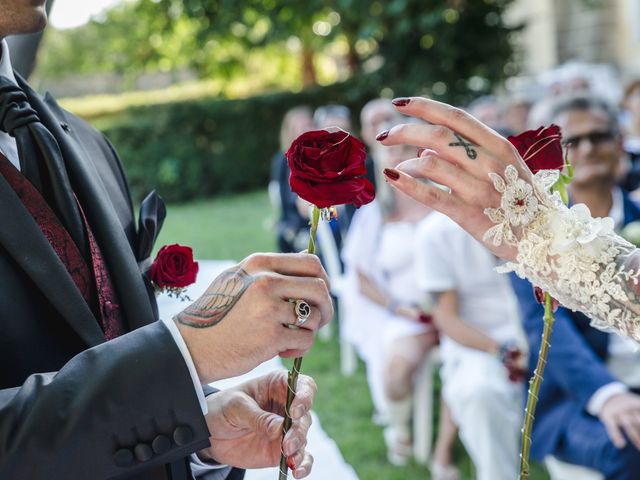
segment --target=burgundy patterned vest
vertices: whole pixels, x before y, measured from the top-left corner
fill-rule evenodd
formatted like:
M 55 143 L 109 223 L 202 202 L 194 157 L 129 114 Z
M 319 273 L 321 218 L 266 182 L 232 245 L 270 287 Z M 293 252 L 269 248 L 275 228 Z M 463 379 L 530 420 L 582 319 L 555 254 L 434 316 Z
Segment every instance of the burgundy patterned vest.
M 113 339 L 125 332 L 124 323 L 121 317 L 114 288 L 111 282 L 103 255 L 97 243 L 79 203 L 78 207 L 81 213 L 90 251 L 90 266 L 84 258 L 68 232 L 40 193 L 21 172 L 16 169 L 4 155 L 0 154 L 0 173 L 13 189 L 38 225 L 67 270 L 78 289 L 98 320 L 107 340 Z

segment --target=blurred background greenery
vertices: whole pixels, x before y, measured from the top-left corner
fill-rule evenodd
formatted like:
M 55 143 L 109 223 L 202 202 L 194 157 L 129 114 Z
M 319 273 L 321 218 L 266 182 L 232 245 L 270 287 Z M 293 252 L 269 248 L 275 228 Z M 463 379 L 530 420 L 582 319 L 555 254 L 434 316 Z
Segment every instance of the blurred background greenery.
M 503 14 L 513 0 L 309 0 L 302 2 L 291 0 L 139 0 L 122 2 L 80 27 L 46 32 L 32 81 L 60 96 L 80 94 L 92 81 L 111 93 L 65 99 L 61 104 L 105 130 L 124 160 L 136 198 L 157 187 L 166 199 L 173 201 L 254 189 L 267 184 L 270 157 L 278 148 L 278 128 L 284 112 L 297 104 L 307 104 L 314 107 L 328 103 L 345 104 L 356 113 L 367 100 L 379 96 L 422 94 L 458 104 L 494 89 L 503 79 L 517 72 L 517 56 L 510 37 L 520 27 L 504 25 Z M 171 87 L 132 93 L 137 87 L 162 77 Z

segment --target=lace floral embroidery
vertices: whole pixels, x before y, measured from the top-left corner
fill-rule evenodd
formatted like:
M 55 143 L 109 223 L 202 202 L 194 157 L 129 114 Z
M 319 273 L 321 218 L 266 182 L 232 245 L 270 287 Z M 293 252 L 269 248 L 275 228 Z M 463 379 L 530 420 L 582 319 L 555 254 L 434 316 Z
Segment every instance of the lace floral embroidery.
M 629 302 L 624 286 L 630 283 L 637 285 L 640 271 L 624 267 L 622 260 L 635 250 L 633 246 L 615 234 L 613 220 L 609 218 L 592 218 L 587 205 L 579 204 L 567 209 L 557 193 L 549 193 L 551 186 L 557 181 L 559 173 L 554 170 L 543 170 L 533 176 L 533 186 L 519 177 L 516 168 L 508 165 L 503 178 L 494 173 L 489 174 L 495 189 L 502 194 L 500 207 L 496 209 L 486 208 L 485 213 L 495 225 L 485 233 L 483 240 L 499 247 L 503 242 L 518 248 L 516 262 L 508 262 L 497 270 L 503 273 L 514 271 L 521 279 L 525 277 L 557 299 L 569 309 L 582 311 L 592 319 L 592 325 L 603 330 L 612 330 L 640 341 L 640 316 L 624 306 Z

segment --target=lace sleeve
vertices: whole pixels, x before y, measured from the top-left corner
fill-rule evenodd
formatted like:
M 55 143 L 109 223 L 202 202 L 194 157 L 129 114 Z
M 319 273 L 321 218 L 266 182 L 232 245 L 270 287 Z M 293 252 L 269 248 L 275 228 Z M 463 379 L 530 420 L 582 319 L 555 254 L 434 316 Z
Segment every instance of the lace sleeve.
M 498 268 L 501 273 L 512 271 L 548 292 L 567 308 L 581 311 L 591 318 L 593 326 L 602 330 L 613 331 L 640 341 L 640 300 L 638 282 L 640 271 L 640 252 L 631 244 L 614 233 L 612 218 L 592 218 L 587 205 L 578 204 L 568 208 L 562 201 L 558 193 L 549 193 L 552 185 L 557 181 L 559 173 L 554 170 L 543 170 L 534 175 L 532 185 L 519 177 L 516 168 L 508 166 L 503 177 L 494 173 L 489 174 L 496 190 L 502 194 L 500 208 L 485 208 L 485 213 L 495 225 L 485 233 L 483 240 L 496 246 L 506 243 L 518 247 L 517 259 Z

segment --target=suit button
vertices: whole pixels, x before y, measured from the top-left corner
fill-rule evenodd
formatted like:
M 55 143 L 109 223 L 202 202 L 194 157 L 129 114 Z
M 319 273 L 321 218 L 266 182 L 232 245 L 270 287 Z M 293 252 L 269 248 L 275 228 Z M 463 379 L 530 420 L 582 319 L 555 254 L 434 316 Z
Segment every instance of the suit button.
M 171 447 L 171 441 L 167 436 L 163 435 L 157 435 L 152 442 L 152 447 L 154 452 L 159 455 L 167 452 Z
M 132 464 L 134 459 L 133 454 L 130 449 L 120 449 L 114 454 L 113 459 L 116 466 L 121 467 L 126 467 Z
M 175 429 L 173 433 L 173 438 L 175 443 L 179 446 L 183 446 L 189 443 L 193 440 L 194 435 L 192 429 L 187 426 L 180 426 Z
M 153 456 L 153 452 L 150 446 L 144 443 L 140 443 L 134 448 L 134 452 L 135 456 L 139 461 L 144 462 L 150 460 Z

